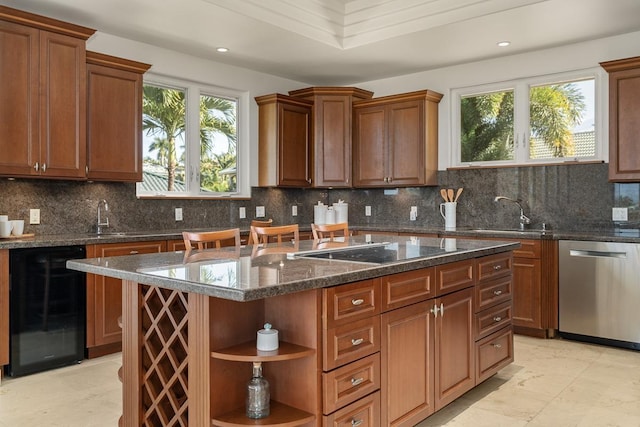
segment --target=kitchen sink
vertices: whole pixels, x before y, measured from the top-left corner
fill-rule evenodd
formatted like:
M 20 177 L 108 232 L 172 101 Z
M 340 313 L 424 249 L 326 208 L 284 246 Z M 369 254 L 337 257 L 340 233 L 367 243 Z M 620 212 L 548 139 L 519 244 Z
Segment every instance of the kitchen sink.
M 471 231 L 478 233 L 493 234 L 541 234 L 547 231 L 546 230 L 540 229 L 527 229 L 523 230 L 519 229 L 472 229 Z

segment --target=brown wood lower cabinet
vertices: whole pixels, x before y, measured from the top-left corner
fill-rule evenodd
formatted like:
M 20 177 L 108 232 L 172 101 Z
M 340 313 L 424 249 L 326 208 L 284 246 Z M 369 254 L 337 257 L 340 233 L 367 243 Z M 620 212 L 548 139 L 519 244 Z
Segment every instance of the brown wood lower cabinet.
M 91 358 L 119 351 L 122 347 L 122 332 L 119 322 L 122 312 L 122 284 L 120 279 L 113 278 L 91 274 L 87 274 L 87 289 L 86 336 L 87 356 Z M 87 258 L 118 256 L 162 252 L 166 251 L 166 241 L 151 241 L 147 242 L 115 243 L 94 245 L 87 245 Z

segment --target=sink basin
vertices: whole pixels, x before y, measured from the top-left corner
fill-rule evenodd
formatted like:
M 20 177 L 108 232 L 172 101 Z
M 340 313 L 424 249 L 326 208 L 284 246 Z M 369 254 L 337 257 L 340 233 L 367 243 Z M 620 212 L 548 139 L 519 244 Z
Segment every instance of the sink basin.
M 89 236 L 97 237 L 101 237 L 101 236 L 105 237 L 130 236 L 150 236 L 165 235 L 170 233 L 163 233 L 147 231 L 139 231 L 121 232 L 109 231 L 107 232 L 103 232 L 99 234 L 95 233 L 88 233 Z

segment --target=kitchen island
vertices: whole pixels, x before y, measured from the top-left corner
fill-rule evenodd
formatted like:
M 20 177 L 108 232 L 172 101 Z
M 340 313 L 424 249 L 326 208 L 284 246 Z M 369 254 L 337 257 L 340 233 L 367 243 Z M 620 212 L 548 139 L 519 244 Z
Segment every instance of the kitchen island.
M 512 253 L 519 244 L 506 242 L 365 235 L 353 237 L 347 242 L 323 246 L 333 255 L 315 258 L 318 245 L 308 240 L 280 247 L 251 247 L 100 258 L 69 261 L 68 268 L 123 279 L 123 415 L 121 426 L 149 425 L 230 426 L 246 425 L 309 426 L 352 424 L 367 425 L 414 425 L 513 361 L 512 331 L 510 318 L 512 286 Z M 271 415 L 258 421 L 244 417 L 245 387 L 251 376 L 251 362 L 262 362 L 264 375 L 271 385 Z M 256 332 L 268 320 L 280 333 L 280 348 L 269 353 L 255 349 Z M 337 255 L 346 249 L 363 253 L 346 260 Z

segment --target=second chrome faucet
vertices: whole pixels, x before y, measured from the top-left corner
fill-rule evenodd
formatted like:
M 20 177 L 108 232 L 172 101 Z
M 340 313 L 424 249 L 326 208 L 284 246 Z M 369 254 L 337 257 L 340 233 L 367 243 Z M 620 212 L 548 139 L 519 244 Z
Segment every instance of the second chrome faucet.
M 501 196 L 496 196 L 493 202 L 497 202 L 501 200 L 509 201 L 514 203 L 519 207 L 520 211 L 520 215 L 519 219 L 520 223 L 520 230 L 524 230 L 526 225 L 530 224 L 531 222 L 530 218 L 528 217 L 524 214 L 524 210 L 522 206 L 519 201 L 507 197 Z

